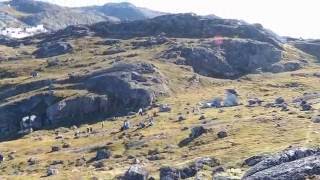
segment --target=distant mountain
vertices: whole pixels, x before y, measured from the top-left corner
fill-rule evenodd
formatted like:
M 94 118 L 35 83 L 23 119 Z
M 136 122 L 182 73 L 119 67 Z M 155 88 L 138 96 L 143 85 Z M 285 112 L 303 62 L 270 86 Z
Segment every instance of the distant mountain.
M 153 18 L 162 15 L 166 14 L 164 13 L 163 13 L 151 10 L 145 8 L 141 8 L 137 7 L 132 4 L 125 2 L 121 3 L 109 3 L 102 6 L 95 6 L 80 8 L 79 9 L 86 12 L 92 12 L 99 13 L 103 14 L 107 16 L 112 16 L 117 18 L 123 21 L 142 20 L 144 19 Z
M 151 18 L 164 14 L 165 13 L 158 12 L 143 8 L 137 7 L 129 3 L 109 3 L 102 6 L 94 6 L 78 8 L 72 8 L 64 7 L 44 2 L 33 0 L 12 0 L 8 2 L 0 3 L 0 28 L 7 27 L 19 27 L 34 26 L 42 24 L 49 30 L 58 30 L 71 25 L 75 25 L 84 24 L 89 25 L 104 21 L 113 22 L 139 20 Z

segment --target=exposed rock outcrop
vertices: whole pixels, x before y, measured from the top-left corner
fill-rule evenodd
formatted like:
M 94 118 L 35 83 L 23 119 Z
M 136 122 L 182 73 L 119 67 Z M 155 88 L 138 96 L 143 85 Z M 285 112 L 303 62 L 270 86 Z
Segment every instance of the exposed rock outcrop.
M 203 169 L 205 168 L 203 167 L 212 168 L 217 166 L 221 164 L 220 163 L 217 159 L 213 158 L 205 157 L 204 158 L 200 158 L 196 160 L 197 161 L 191 163 L 187 166 L 182 168 L 164 167 L 160 168 L 160 180 L 174 180 L 185 179 L 190 178 L 196 176 L 197 172 Z
M 132 64 L 117 64 L 110 68 L 92 72 L 75 78 L 58 81 L 36 81 L 33 83 L 22 84 L 14 88 L 4 89 L 0 94 L 0 99 L 4 100 L 8 97 L 27 92 L 41 89 L 47 86 L 49 90 L 29 97 L 24 99 L 20 99 L 15 102 L 0 105 L 0 112 L 1 116 L 0 123 L 0 131 L 2 136 L 19 131 L 22 117 L 31 115 L 36 115 L 37 119 L 32 128 L 36 129 L 40 129 L 47 125 L 67 124 L 70 125 L 84 121 L 93 120 L 106 117 L 124 115 L 129 112 L 136 111 L 140 108 L 145 108 L 152 105 L 156 101 L 157 97 L 168 95 L 169 91 L 165 77 L 158 71 L 156 67 L 151 64 L 145 63 L 136 63 Z M 74 84 L 72 94 L 64 96 L 56 95 L 60 93 L 55 93 L 54 84 Z M 53 86 L 51 90 L 48 86 Z
M 121 111 L 127 110 L 127 112 L 134 111 L 142 107 L 146 107 L 152 104 L 156 99 L 156 97 L 166 95 L 169 91 L 166 80 L 162 74 L 151 64 L 145 63 L 129 64 L 125 64 L 121 63 L 116 65 L 109 69 L 96 72 L 86 77 L 86 79 L 83 84 L 89 91 L 99 94 L 107 94 L 113 104 L 112 110 L 115 110 L 115 112 L 119 112 L 119 106 L 116 105 L 121 104 Z
M 234 37 L 247 38 L 269 43 L 278 47 L 281 46 L 282 39 L 270 31 L 260 26 L 259 27 L 247 23 L 243 21 L 226 19 L 201 17 L 194 14 L 176 14 L 172 15 L 166 15 L 147 20 L 141 21 L 126 22 L 117 24 L 104 23 L 98 23 L 90 28 L 99 35 L 117 38 L 127 38 L 138 37 L 155 36 L 164 32 L 168 37 L 185 38 L 205 38 L 217 36 Z
M 300 41 L 302 40 L 299 40 L 290 42 L 292 44 L 297 48 L 309 54 L 315 56 L 319 61 L 320 59 L 320 40 L 308 40 Z
M 73 48 L 72 47 L 69 43 L 63 42 L 55 42 L 51 43 L 52 42 L 48 43 L 42 44 L 40 48 L 33 53 L 36 57 L 37 58 L 43 58 L 52 57 L 56 56 L 61 55 L 72 52 Z
M 166 58 L 170 58 L 170 54 L 174 53 L 179 55 L 185 59 L 185 64 L 193 67 L 194 71 L 205 76 L 223 78 L 236 78 L 249 73 L 257 72 L 257 70 L 271 71 L 270 66 L 281 61 L 282 51 L 273 45 L 268 43 L 245 39 L 229 39 L 225 38 L 220 40 L 222 45 L 216 45 L 214 40 L 205 42 L 197 45 L 197 44 L 189 46 L 183 45 L 174 46 L 174 47 L 164 52 L 162 57 Z M 295 70 L 300 67 L 283 67 L 278 71 Z
M 73 97 L 65 99 L 54 104 L 47 108 L 46 113 L 47 118 L 50 122 L 54 124 L 61 120 L 64 120 L 77 118 L 81 119 L 87 115 L 89 115 L 95 113 L 101 115 L 107 114 L 109 109 L 110 103 L 108 100 L 107 96 L 102 96 L 91 94 L 87 94 L 89 95 L 79 96 Z
M 320 175 L 320 150 L 318 149 L 296 148 L 298 149 L 290 149 L 272 156 L 266 158 L 257 164 L 247 171 L 243 178 L 244 180 L 273 179 L 283 180 L 290 179 L 304 179 L 309 176 L 316 175 Z

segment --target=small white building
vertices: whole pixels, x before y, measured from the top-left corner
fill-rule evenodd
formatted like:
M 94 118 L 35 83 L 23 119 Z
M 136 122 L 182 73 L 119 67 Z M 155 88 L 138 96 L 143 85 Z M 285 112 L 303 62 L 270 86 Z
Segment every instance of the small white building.
M 16 38 L 18 39 L 27 37 L 42 33 L 47 32 L 43 25 L 38 25 L 34 27 L 20 28 L 16 28 L 10 27 L 4 28 L 0 31 L 0 35 L 6 36 L 12 38 Z

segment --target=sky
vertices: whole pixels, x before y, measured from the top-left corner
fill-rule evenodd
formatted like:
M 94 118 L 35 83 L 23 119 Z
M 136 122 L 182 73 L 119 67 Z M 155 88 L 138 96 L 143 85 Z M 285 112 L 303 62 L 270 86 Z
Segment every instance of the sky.
M 319 9 L 320 5 L 320 0 L 41 0 L 65 6 L 77 6 L 100 5 L 110 2 L 129 2 L 138 6 L 160 11 L 174 13 L 193 12 L 201 15 L 214 14 L 223 18 L 240 19 L 244 20 L 250 23 L 260 23 L 265 27 L 272 30 L 278 34 L 283 36 L 287 36 L 309 38 L 316 38 L 320 39 L 320 24 L 318 20 L 320 13 Z

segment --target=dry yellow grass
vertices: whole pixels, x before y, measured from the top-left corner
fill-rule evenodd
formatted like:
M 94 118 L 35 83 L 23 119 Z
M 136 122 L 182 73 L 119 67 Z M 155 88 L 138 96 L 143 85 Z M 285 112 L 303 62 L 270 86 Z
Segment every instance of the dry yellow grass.
M 156 117 L 156 124 L 152 127 L 134 132 L 131 130 L 121 138 L 120 134 L 111 134 L 119 129 L 125 117 L 115 121 L 106 121 L 102 129 L 100 123 L 85 124 L 78 128 L 84 132 L 89 125 L 98 133 L 74 140 L 74 131 L 70 129 L 66 132 L 59 133 L 64 139 L 55 139 L 54 130 L 43 130 L 35 132 L 20 139 L 0 143 L 0 151 L 5 154 L 15 151 L 15 159 L 2 163 L 0 169 L 0 177 L 7 179 L 37 179 L 45 174 L 47 168 L 53 160 L 63 160 L 64 164 L 59 167 L 59 175 L 47 179 L 89 179 L 93 177 L 99 177 L 103 179 L 111 179 L 123 173 L 130 165 L 132 161 L 126 157 L 131 155 L 141 159 L 146 167 L 154 177 L 159 178 L 158 168 L 165 165 L 174 166 L 182 166 L 196 158 L 208 156 L 218 158 L 226 167 L 240 167 L 244 159 L 256 154 L 277 152 L 291 145 L 296 146 L 312 146 L 320 143 L 320 125 L 312 123 L 309 118 L 314 114 L 301 112 L 296 108 L 289 106 L 290 111 L 295 113 L 282 112 L 277 108 L 269 108 L 259 107 L 249 108 L 245 106 L 247 99 L 255 97 L 259 97 L 267 102 L 273 102 L 275 98 L 281 96 L 290 102 L 294 98 L 300 96 L 306 92 L 316 92 L 320 90 L 320 86 L 316 83 L 320 80 L 315 77 L 292 77 L 290 73 L 251 75 L 239 80 L 221 80 L 200 76 L 200 83 L 189 84 L 188 79 L 194 74 L 178 66 L 174 66 L 170 63 L 157 60 L 153 56 L 167 47 L 163 46 L 153 49 L 139 49 L 123 53 L 123 56 L 133 53 L 138 53 L 137 57 L 127 58 L 123 61 L 145 61 L 152 62 L 170 80 L 169 85 L 172 92 L 170 97 L 161 98 L 159 103 L 166 103 L 172 105 L 172 113 L 159 113 L 160 117 Z M 101 52 L 108 47 L 95 46 L 95 42 L 101 39 L 94 38 L 89 40 L 75 40 L 71 43 L 84 50 L 77 50 L 72 54 L 59 57 L 64 62 L 63 66 L 46 68 L 46 59 L 36 60 L 23 60 L 0 63 L 0 68 L 5 68 L 14 71 L 30 71 L 41 66 L 44 70 L 40 73 L 41 79 L 51 78 L 58 79 L 67 77 L 67 73 L 80 73 L 86 70 L 90 71 L 110 66 L 112 56 L 94 55 L 91 51 Z M 213 131 L 199 138 L 188 147 L 178 148 L 177 144 L 191 132 L 180 130 L 185 127 L 191 128 L 203 124 L 199 120 L 200 114 L 191 113 L 192 108 L 202 101 L 211 99 L 218 96 L 223 96 L 224 90 L 229 88 L 235 88 L 241 96 L 241 100 L 245 105 L 223 109 L 223 113 L 216 109 L 205 109 L 200 111 L 207 117 L 206 128 L 212 128 Z M 91 149 L 95 146 L 102 146 L 107 144 L 111 148 L 113 155 L 122 155 L 118 158 L 113 157 L 105 162 L 106 170 L 98 171 L 91 165 L 76 167 L 71 163 L 84 156 L 87 160 L 95 156 L 95 152 L 81 150 L 85 148 Z M 173 153 L 166 152 L 162 154 L 167 158 L 157 161 L 147 161 L 146 156 L 149 150 L 157 148 L 162 152 L 168 146 L 172 146 Z M 28 79 L 28 73 L 14 78 L 0 80 L 0 87 L 9 84 L 19 84 L 39 79 Z M 139 148 L 125 149 L 125 143 L 136 139 L 141 136 L 148 146 Z M 61 146 L 63 142 L 71 143 L 71 147 L 50 154 L 51 146 L 56 145 Z M 311 66 L 294 73 L 306 73 L 317 72 L 319 66 L 313 62 Z M 229 136 L 223 139 L 218 139 L 216 133 L 223 129 L 227 129 Z M 292 53 L 285 58 L 297 58 L 300 52 L 291 47 L 287 47 Z M 74 91 L 61 87 L 61 96 L 72 96 Z M 36 157 L 40 163 L 30 167 L 27 163 L 29 157 Z M 182 122 L 175 122 L 179 113 L 186 115 L 187 120 Z M 145 118 L 137 116 L 129 120 L 136 125 Z M 14 97 L 10 100 L 22 98 L 38 92 L 34 91 Z M 290 83 L 297 83 L 302 86 L 294 88 L 283 86 Z M 121 45 L 131 43 L 127 41 Z M 200 145 L 194 145 L 201 141 Z M 304 118 L 298 117 L 303 114 Z

